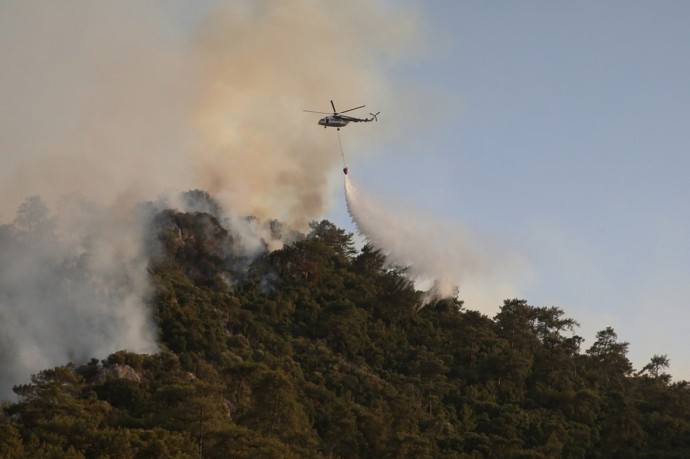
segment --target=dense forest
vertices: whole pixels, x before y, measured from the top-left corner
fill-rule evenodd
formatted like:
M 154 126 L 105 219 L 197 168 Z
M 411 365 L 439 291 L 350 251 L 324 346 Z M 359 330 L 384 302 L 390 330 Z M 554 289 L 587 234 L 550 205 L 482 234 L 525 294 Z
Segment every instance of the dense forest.
M 306 235 L 290 235 L 295 241 L 251 259 L 234 255 L 233 246 L 239 242 L 210 205 L 208 212 L 152 211 L 149 274 L 155 289 L 150 305 L 159 330 L 160 352 L 150 356 L 122 351 L 103 358 L 45 369 L 14 389 L 16 400 L 3 402 L 0 418 L 0 456 L 4 458 L 260 458 L 423 458 L 690 458 L 690 384 L 671 380 L 667 356 L 655 355 L 646 366 L 636 371 L 627 357 L 627 346 L 610 327 L 599 332 L 591 345 L 575 334 L 577 323 L 557 307 L 535 307 L 520 299 L 507 299 L 493 318 L 467 308 L 458 297 L 421 305 L 423 295 L 404 277 L 404 268 L 388 267 L 382 254 L 369 245 L 356 249 L 351 235 L 327 221 L 314 222 Z M 288 231 L 276 221 L 269 225 L 277 239 Z

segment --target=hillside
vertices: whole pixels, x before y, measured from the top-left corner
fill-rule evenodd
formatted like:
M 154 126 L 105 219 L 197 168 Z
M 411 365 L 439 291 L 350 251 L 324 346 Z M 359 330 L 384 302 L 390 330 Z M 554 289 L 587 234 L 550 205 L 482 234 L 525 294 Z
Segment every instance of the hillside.
M 205 213 L 156 210 L 151 219 L 149 271 L 155 290 L 150 302 L 159 330 L 160 353 L 148 355 L 120 351 L 102 360 L 66 364 L 37 373 L 28 384 L 16 386 L 17 402 L 4 402 L 0 423 L 0 456 L 9 458 L 256 457 L 317 458 L 324 457 L 553 458 L 690 458 L 690 386 L 686 381 L 673 382 L 665 371 L 669 364 L 665 356 L 654 356 L 646 367 L 635 371 L 627 357 L 628 343 L 620 341 L 612 328 L 603 329 L 589 347 L 574 333 L 577 323 L 556 307 L 535 307 L 520 299 L 507 300 L 493 319 L 467 308 L 456 297 L 420 307 L 422 295 L 370 245 L 356 251 L 352 236 L 327 221 L 316 222 L 307 235 L 292 234 L 275 221 L 269 226 L 274 238 L 294 241 L 277 250 L 250 257 L 235 249 L 239 239 L 210 206 Z

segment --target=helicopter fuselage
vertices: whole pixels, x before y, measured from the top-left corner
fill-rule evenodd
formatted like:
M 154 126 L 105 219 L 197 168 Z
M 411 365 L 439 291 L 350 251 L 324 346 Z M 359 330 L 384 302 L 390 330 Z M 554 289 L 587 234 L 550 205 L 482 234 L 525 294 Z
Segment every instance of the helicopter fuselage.
M 327 127 L 338 127 L 338 128 L 346 126 L 350 121 L 337 116 L 327 116 L 320 119 L 318 124 Z

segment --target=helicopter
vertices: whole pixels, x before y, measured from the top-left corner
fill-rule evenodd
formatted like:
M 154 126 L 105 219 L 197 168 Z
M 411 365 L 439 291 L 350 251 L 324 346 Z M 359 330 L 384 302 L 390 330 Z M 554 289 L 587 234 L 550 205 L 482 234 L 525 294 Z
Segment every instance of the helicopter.
M 377 116 L 380 112 L 375 113 L 370 113 L 371 118 L 359 118 L 343 115 L 345 113 L 365 107 L 364 105 L 339 112 L 336 109 L 332 100 L 330 100 L 333 111 L 332 115 L 326 112 L 307 110 L 302 111 L 313 113 L 317 113 L 329 115 L 320 119 L 317 124 L 324 126 L 324 128 L 329 127 L 335 127 L 339 130 L 351 122 L 366 122 L 377 121 Z

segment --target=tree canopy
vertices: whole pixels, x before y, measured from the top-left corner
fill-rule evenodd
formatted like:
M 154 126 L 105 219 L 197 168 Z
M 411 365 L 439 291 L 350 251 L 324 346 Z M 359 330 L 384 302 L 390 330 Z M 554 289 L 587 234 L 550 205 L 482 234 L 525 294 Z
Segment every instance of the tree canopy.
M 0 422 L 0 457 L 13 458 L 297 457 L 580 458 L 690 458 L 690 386 L 686 381 L 674 382 L 665 371 L 671 364 L 665 355 L 654 355 L 648 365 L 635 372 L 627 356 L 628 347 L 610 327 L 599 332 L 594 343 L 582 352 L 583 339 L 575 334 L 577 323 L 556 306 L 536 307 L 521 299 L 507 299 L 493 319 L 467 307 L 456 297 L 419 307 L 423 297 L 399 270 L 386 265 L 384 256 L 368 244 L 357 251 L 351 235 L 327 221 L 314 222 L 310 232 L 279 250 L 266 252 L 253 260 L 239 259 L 232 247 L 237 240 L 219 218 L 219 210 L 211 205 L 208 212 L 161 211 L 153 218 L 150 272 L 156 290 L 150 305 L 158 323 L 161 353 L 148 355 L 120 352 L 88 362 L 72 362 L 37 373 L 28 383 L 15 386 L 17 402 L 4 402 Z M 21 216 L 23 226 L 45 225 L 40 205 L 34 202 Z

